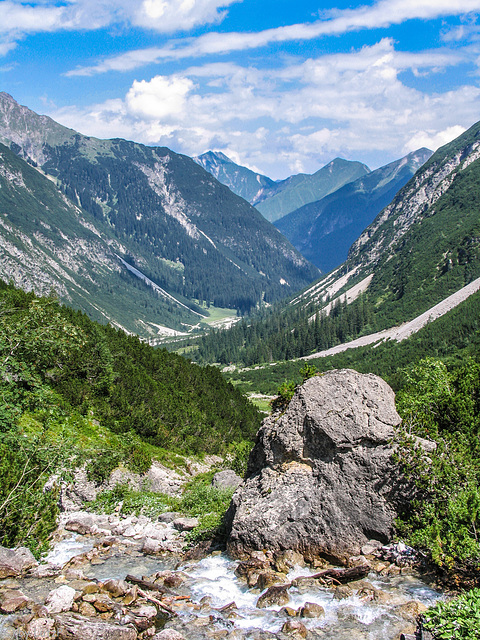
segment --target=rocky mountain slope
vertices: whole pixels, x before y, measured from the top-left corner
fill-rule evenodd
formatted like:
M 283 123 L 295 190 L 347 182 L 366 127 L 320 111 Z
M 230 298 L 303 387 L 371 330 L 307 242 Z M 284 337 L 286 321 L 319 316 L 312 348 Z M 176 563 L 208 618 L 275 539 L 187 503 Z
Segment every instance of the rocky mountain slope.
M 304 256 L 326 273 L 337 267 L 346 260 L 350 246 L 385 206 L 389 204 L 395 195 L 430 157 L 433 153 L 426 149 L 420 149 L 395 162 L 390 163 L 347 184 L 319 200 L 306 205 L 275 221 L 275 225 Z
M 256 173 L 235 163 L 222 153 L 210 151 L 194 159 L 221 182 L 227 186 L 235 193 L 244 198 L 257 208 L 267 219 L 273 222 L 308 203 L 316 201 L 335 191 L 350 182 L 369 173 L 369 169 L 366 165 L 337 158 L 329 163 L 313 174 L 295 174 L 284 180 L 274 181 L 264 175 Z
M 477 187 L 480 180 L 480 121 L 455 140 L 441 148 L 431 157 L 352 245 L 345 263 L 337 270 L 306 291 L 296 301 L 314 301 L 321 308 L 344 292 L 356 286 L 356 296 L 363 290 L 381 313 L 384 327 L 411 319 L 480 276 L 480 221 L 479 217 L 480 195 Z
M 480 277 L 480 195 L 478 189 L 480 178 L 480 123 L 477 123 L 456 140 L 438 150 L 400 191 L 352 246 L 345 263 L 281 307 L 247 323 L 241 323 L 230 332 L 201 341 L 198 357 L 207 361 L 240 362 L 247 365 L 302 357 L 411 321 Z
M 235 163 L 224 154 L 220 152 L 209 151 L 199 156 L 193 158 L 197 163 L 210 173 L 220 182 L 225 185 L 232 191 L 252 204 L 261 198 L 262 193 L 266 190 L 274 189 L 276 182 L 267 177 Z
M 318 270 L 307 262 L 256 210 L 221 184 L 191 159 L 164 148 L 152 148 L 123 140 L 100 140 L 82 135 L 17 104 L 11 96 L 0 93 L 0 139 L 25 161 L 34 166 L 43 181 L 41 193 L 48 175 L 51 190 L 57 188 L 56 205 L 50 210 L 48 223 L 58 235 L 50 238 L 50 249 L 59 270 L 65 267 L 65 254 L 57 244 L 58 236 L 62 234 L 66 207 L 82 220 L 81 226 L 110 247 L 107 264 L 103 260 L 104 251 L 99 250 L 102 278 L 97 279 L 89 261 L 77 265 L 85 280 L 94 280 L 96 285 L 84 288 L 90 300 L 87 306 L 70 290 L 69 279 L 63 276 L 57 288 L 52 273 L 44 278 L 42 269 L 29 267 L 27 244 L 36 242 L 27 207 L 22 204 L 22 197 L 36 200 L 36 182 L 25 166 L 17 164 L 14 172 L 28 175 L 29 185 L 23 188 L 20 177 L 16 183 L 9 179 L 11 158 L 3 154 L 5 180 L 11 185 L 10 204 L 5 203 L 2 211 L 8 218 L 11 209 L 18 212 L 9 232 L 23 238 L 22 276 L 0 271 L 0 277 L 13 277 L 17 284 L 42 291 L 41 281 L 47 280 L 64 300 L 90 312 L 93 305 L 107 319 L 139 334 L 152 337 L 163 327 L 190 329 L 206 314 L 194 306 L 193 302 L 245 311 L 256 305 L 290 295 L 318 276 Z M 107 277 L 107 272 L 115 271 L 125 284 L 121 287 Z M 146 310 L 143 314 L 135 311 L 137 288 L 143 292 L 138 301 Z M 83 235 L 76 237 L 78 229 L 72 231 L 71 242 L 83 243 Z M 115 305 L 125 311 L 121 322 L 116 318 Z M 115 299 L 110 306 L 106 303 L 109 297 Z

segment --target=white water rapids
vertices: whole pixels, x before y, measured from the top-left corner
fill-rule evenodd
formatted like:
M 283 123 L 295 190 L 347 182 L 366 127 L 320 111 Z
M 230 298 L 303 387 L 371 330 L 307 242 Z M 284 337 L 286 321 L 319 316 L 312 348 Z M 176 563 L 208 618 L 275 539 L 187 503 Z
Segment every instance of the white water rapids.
M 125 578 L 128 573 L 138 576 L 150 576 L 165 569 L 181 571 L 186 578 L 178 592 L 190 596 L 192 604 L 185 604 L 185 608 L 177 611 L 184 622 L 181 630 L 186 640 L 196 640 L 199 636 L 194 621 L 210 615 L 212 635 L 217 631 L 225 633 L 235 631 L 235 638 L 258 638 L 259 630 L 276 634 L 280 632 L 287 619 L 279 605 L 261 609 L 255 607 L 261 592 L 247 587 L 234 573 L 237 563 L 223 554 L 214 554 L 200 561 L 191 561 L 176 567 L 177 558 L 173 555 L 159 556 L 146 556 L 133 549 L 132 553 L 119 552 L 97 564 L 87 564 L 82 570 L 89 579 Z M 401 606 L 413 600 L 429 606 L 442 596 L 427 586 L 420 578 L 408 575 L 383 578 L 372 572 L 366 579 L 374 588 L 381 591 L 383 598 L 377 602 L 354 595 L 340 600 L 334 597 L 334 589 L 320 586 L 300 590 L 294 586 L 289 589 L 290 601 L 287 606 L 297 610 L 308 602 L 322 605 L 326 615 L 317 618 L 301 618 L 302 623 L 313 633 L 313 637 L 340 640 L 397 640 L 412 622 L 402 615 Z M 57 543 L 45 560 L 59 567 L 76 555 L 92 548 L 92 539 L 74 535 Z M 55 585 L 27 578 L 21 580 L 21 587 L 30 597 L 42 599 Z M 288 574 L 288 582 L 299 576 L 308 576 L 314 573 L 305 567 L 297 567 Z M 0 638 L 11 638 L 6 629 L 10 616 L 0 616 Z M 232 615 L 224 615 L 216 610 L 233 602 L 237 605 Z

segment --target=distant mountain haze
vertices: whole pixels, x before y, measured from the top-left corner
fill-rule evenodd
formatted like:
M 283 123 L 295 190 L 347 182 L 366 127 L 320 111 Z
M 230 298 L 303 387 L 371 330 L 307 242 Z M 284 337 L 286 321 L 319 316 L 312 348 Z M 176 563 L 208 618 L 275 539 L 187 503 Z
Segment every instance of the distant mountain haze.
M 338 266 L 346 260 L 350 246 L 385 206 L 389 204 L 395 195 L 430 157 L 433 153 L 427 149 L 421 149 L 398 160 L 362 176 L 321 199 L 304 206 L 275 221 L 275 225 L 306 258 L 326 273 Z

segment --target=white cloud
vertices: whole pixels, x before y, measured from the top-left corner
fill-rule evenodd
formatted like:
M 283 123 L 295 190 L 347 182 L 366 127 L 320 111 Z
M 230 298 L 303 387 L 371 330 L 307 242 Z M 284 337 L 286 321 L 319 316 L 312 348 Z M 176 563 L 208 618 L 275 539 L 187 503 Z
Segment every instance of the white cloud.
M 336 155 L 359 160 L 378 166 L 370 150 L 377 149 L 384 158 L 393 159 L 421 146 L 436 147 L 477 120 L 480 88 L 467 85 L 444 93 L 428 94 L 408 86 L 402 80 L 402 73 L 410 69 L 431 73 L 463 60 L 460 53 L 441 50 L 410 53 L 396 51 L 392 40 L 384 39 L 374 45 L 346 54 L 326 55 L 300 62 L 295 59 L 279 60 L 277 68 L 259 69 L 229 62 L 193 66 L 178 74 L 156 76 L 149 81 L 135 81 L 122 100 L 111 101 L 88 109 L 50 113 L 54 118 L 85 133 L 102 137 L 122 136 L 149 144 L 162 144 L 189 155 L 198 155 L 210 148 L 221 150 L 246 165 L 260 167 L 262 172 L 275 178 L 284 177 L 290 171 L 313 171 Z
M 162 33 L 171 33 L 189 30 L 196 26 L 220 22 L 226 16 L 226 7 L 243 0 L 144 0 L 140 2 L 128 0 L 70 0 L 59 7 L 57 0 L 33 0 L 29 2 L 10 0 L 0 0 L 0 33 L 7 34 L 11 40 L 18 40 L 24 34 L 68 30 L 95 30 L 115 24 L 127 24 Z M 145 57 L 140 53 L 133 52 L 132 59 L 137 67 Z M 8 51 L 0 44 L 0 56 Z
M 431 131 L 417 131 L 404 146 L 405 154 L 416 150 L 422 147 L 425 147 L 435 151 L 440 147 L 450 142 L 462 134 L 466 129 L 459 125 L 455 125 L 446 128 L 445 130 L 439 131 L 429 130 Z
M 217 55 L 259 48 L 275 43 L 294 41 L 307 41 L 325 36 L 342 34 L 358 30 L 384 28 L 413 19 L 427 20 L 447 16 L 461 16 L 480 10 L 480 0 L 381 0 L 373 5 L 363 6 L 350 10 L 328 12 L 326 18 L 310 23 L 303 23 L 274 28 L 258 32 L 238 32 L 222 33 L 210 32 L 195 39 L 171 40 L 166 46 L 134 51 L 104 60 L 95 65 L 71 70 L 68 75 L 92 75 L 113 70 L 129 70 L 146 64 L 157 63 L 163 60 L 179 60 L 210 55 Z
M 224 9 L 230 5 L 241 0 L 143 0 L 132 16 L 132 22 L 137 25 L 149 29 L 153 29 L 160 32 L 186 31 L 200 24 L 207 24 L 221 21 L 225 14 Z
M 188 93 L 193 89 L 194 85 L 190 78 L 175 75 L 170 77 L 158 76 L 149 81 L 135 81 L 126 96 L 126 104 L 129 114 L 139 118 L 144 118 L 148 120 L 178 120 L 183 117 Z

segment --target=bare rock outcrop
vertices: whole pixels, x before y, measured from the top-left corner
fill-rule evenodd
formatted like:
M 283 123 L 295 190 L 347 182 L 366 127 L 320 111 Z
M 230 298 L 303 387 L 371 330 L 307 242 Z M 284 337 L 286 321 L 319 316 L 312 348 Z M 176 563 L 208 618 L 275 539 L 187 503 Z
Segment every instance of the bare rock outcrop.
M 254 550 L 268 549 L 279 552 L 290 549 L 300 552 L 306 557 L 323 555 L 340 561 L 358 553 L 371 538 L 385 543 L 391 539 L 393 521 L 396 515 L 394 505 L 397 499 L 399 468 L 392 462 L 394 428 L 401 422 L 395 408 L 393 390 L 380 378 L 371 374 L 360 374 L 352 370 L 336 370 L 309 379 L 298 388 L 284 415 L 275 414 L 265 419 L 250 457 L 246 481 L 234 495 L 227 516 L 229 535 L 227 544 L 229 552 L 238 557 L 248 556 Z

